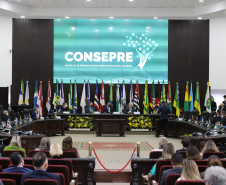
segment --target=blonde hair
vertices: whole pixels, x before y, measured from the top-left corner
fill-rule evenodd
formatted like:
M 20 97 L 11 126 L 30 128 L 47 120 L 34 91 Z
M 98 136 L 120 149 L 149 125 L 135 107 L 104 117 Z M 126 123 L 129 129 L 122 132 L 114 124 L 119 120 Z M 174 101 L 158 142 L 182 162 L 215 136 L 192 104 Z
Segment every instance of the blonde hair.
M 163 147 L 162 157 L 165 159 L 171 159 L 173 154 L 175 153 L 175 148 L 173 144 L 172 143 L 168 143 L 164 145 L 166 146 Z
M 219 152 L 219 151 L 216 145 L 213 140 L 208 140 L 205 144 L 203 148 L 202 153 L 207 152 L 205 151 Z
M 21 148 L 21 137 L 19 136 L 13 136 L 10 142 L 10 146 L 19 146 L 17 147 Z
M 168 143 L 168 139 L 165 137 L 160 137 L 159 140 L 159 147 L 162 149 L 165 145 L 166 144 Z
M 62 150 L 60 145 L 58 144 L 53 144 L 50 146 L 50 150 L 49 153 L 50 151 L 50 156 L 59 156 L 63 154 L 63 150 Z
M 49 150 L 50 148 L 50 139 L 47 137 L 43 137 L 40 142 L 39 149 L 42 150 Z
M 184 163 L 181 175 L 181 179 L 184 180 L 201 180 L 200 175 L 197 164 L 192 160 L 188 160 L 184 161 Z

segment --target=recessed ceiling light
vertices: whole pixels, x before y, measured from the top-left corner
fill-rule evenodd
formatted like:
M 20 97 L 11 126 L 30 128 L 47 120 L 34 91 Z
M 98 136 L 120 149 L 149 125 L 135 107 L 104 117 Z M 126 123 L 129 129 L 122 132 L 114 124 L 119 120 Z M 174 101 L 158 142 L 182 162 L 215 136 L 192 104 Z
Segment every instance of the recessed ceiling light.
M 66 20 L 67 19 L 71 18 L 69 16 L 65 16 Z
M 25 16 L 21 16 L 21 18 L 25 18 Z
M 198 17 L 199 20 L 203 19 L 201 18 L 203 17 Z
M 154 19 L 158 19 L 158 17 L 154 17 Z
M 135 0 L 130 0 L 128 1 L 133 2 Z
M 89 2 L 90 1 L 92 0 L 85 0 Z
M 110 30 L 114 29 L 112 28 L 114 27 L 109 27 Z
M 111 16 L 112 17 L 108 17 L 111 19 L 115 18 Z
M 203 3 L 205 1 L 203 0 L 199 0 L 200 3 Z
M 150 27 L 147 27 L 145 28 L 150 29 Z
M 75 27 L 71 27 L 72 30 L 75 30 L 77 28 Z

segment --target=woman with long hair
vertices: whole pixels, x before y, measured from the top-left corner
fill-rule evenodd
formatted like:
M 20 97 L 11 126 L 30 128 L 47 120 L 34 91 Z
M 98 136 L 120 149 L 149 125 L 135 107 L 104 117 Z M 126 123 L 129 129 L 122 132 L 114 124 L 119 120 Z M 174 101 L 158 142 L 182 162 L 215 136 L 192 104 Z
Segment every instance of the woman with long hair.
M 76 148 L 73 147 L 73 142 L 71 137 L 69 136 L 65 138 L 64 138 L 62 142 L 62 150 L 65 151 L 73 151 L 77 154 L 77 158 L 80 158 L 80 156 Z
M 205 144 L 201 153 L 202 156 L 204 152 L 209 152 L 207 151 L 214 152 L 219 152 L 219 150 L 213 140 L 208 140 Z
M 50 150 L 50 139 L 47 137 L 43 137 L 40 142 L 40 144 L 38 148 L 35 148 L 35 150 Z
M 202 158 L 202 157 L 199 152 L 197 148 L 193 146 L 189 146 L 186 150 L 186 160 L 201 160 Z
M 63 153 L 61 146 L 58 144 L 52 144 L 50 147 L 50 154 L 51 158 L 62 158 L 60 157 Z
M 13 136 L 11 140 L 10 145 L 5 147 L 4 150 L 20 150 L 24 152 L 24 156 L 26 157 L 26 153 L 25 149 L 21 147 L 21 137 L 19 136 Z

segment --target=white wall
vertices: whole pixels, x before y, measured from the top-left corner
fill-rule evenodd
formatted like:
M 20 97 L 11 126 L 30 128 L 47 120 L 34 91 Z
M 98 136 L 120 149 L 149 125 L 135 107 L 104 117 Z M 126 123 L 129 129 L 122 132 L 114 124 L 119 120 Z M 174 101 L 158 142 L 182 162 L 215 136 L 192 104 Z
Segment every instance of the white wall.
M 6 87 L 12 84 L 12 52 L 8 51 L 11 49 L 12 49 L 12 18 L 8 17 L 4 17 L 0 16 L 0 87 Z

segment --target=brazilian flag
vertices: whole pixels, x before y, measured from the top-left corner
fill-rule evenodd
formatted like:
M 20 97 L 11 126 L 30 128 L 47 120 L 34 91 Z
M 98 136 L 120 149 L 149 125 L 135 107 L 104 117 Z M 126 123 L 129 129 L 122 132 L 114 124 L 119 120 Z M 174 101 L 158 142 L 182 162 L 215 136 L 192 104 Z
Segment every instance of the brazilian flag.
M 164 102 L 166 103 L 166 96 L 165 89 L 164 80 L 163 83 L 161 94 L 161 101 L 160 99 L 161 103 Z
M 173 106 L 174 107 L 176 108 L 176 116 L 180 116 L 180 108 L 179 93 L 179 86 L 177 81 L 176 86 L 176 88 L 174 101 Z
M 199 111 L 199 115 L 201 115 L 201 110 L 200 101 L 199 86 L 199 82 L 195 83 L 197 84 L 196 87 L 196 92 L 194 105 L 195 109 Z
M 143 107 L 144 105 L 143 113 L 145 114 L 149 114 L 149 105 L 148 90 L 148 81 L 146 80 L 145 84 L 145 88 L 143 100 Z
M 68 109 L 69 107 L 69 111 L 72 115 L 73 111 L 73 107 L 72 96 L 73 96 L 72 91 L 72 83 L 70 79 L 70 84 L 68 96 L 68 107 L 69 105 Z
M 189 99 L 190 99 L 189 96 L 189 81 L 187 81 L 186 84 L 185 98 L 184 101 L 184 111 L 189 111 L 190 109 L 190 107 L 189 102 L 190 104 Z

